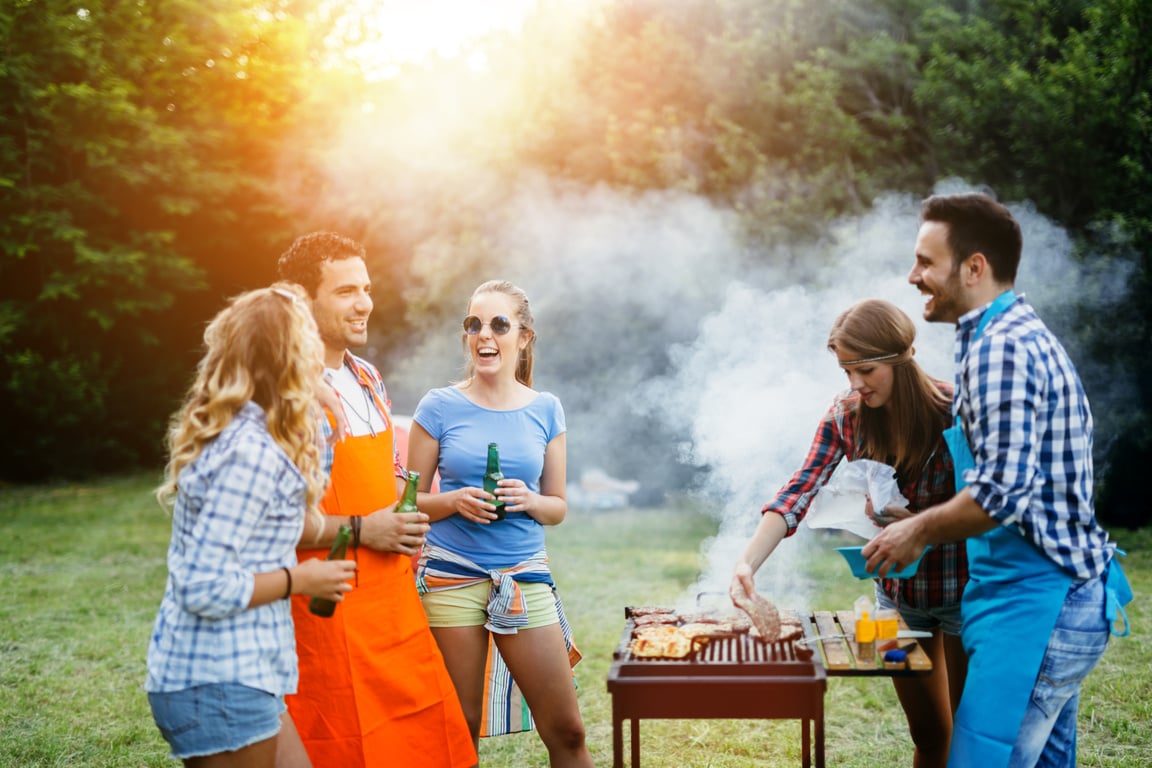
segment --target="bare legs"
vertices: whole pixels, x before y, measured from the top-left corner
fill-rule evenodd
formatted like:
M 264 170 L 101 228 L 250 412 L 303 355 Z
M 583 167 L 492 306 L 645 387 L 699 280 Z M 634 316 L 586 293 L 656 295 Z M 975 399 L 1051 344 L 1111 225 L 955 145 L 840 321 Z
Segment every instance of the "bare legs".
M 186 768 L 313 768 L 297 731 L 288 713 L 284 712 L 280 717 L 281 729 L 277 736 L 253 744 L 239 750 L 196 758 L 187 759 L 183 761 Z
M 590 768 L 593 764 L 585 742 L 585 731 L 580 715 L 565 644 L 559 624 L 522 630 L 512 635 L 495 635 L 497 647 L 530 708 L 539 734 L 549 754 L 551 768 Z M 482 627 L 433 627 L 432 631 L 454 683 L 475 742 L 478 746 L 481 719 L 484 678 L 489 632 Z
M 311 762 L 292 719 L 287 711 L 281 715 L 281 730 L 278 736 L 275 768 L 312 768 Z
M 278 737 L 273 737 L 234 751 L 183 760 L 186 768 L 270 768 L 275 765 Z
M 913 768 L 945 768 L 951 739 L 953 715 L 959 702 L 967 670 L 967 659 L 959 637 L 944 634 L 937 628 L 931 637 L 919 642 L 932 661 L 933 671 L 926 677 L 893 678 L 895 690 L 906 715 L 910 733 L 915 746 Z

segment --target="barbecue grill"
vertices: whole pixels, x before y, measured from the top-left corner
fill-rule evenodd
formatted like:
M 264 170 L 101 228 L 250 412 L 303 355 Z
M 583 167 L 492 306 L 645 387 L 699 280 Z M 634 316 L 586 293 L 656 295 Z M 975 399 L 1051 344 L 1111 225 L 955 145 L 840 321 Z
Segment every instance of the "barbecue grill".
M 813 744 L 817 768 L 824 767 L 824 696 L 827 676 L 846 675 L 886 676 L 924 674 L 932 669 L 927 656 L 918 647 L 908 655 L 908 663 L 902 669 L 888 669 L 876 660 L 876 652 L 861 654 L 853 639 L 853 612 L 820 612 L 795 618 L 800 622 L 806 644 L 816 652 L 809 659 L 797 654 L 793 642 L 766 643 L 746 632 L 736 632 L 699 643 L 691 654 L 681 659 L 635 657 L 630 650 L 636 623 L 630 608 L 625 609 L 625 625 L 610 668 L 607 685 L 612 698 L 613 768 L 623 768 L 623 722 L 629 720 L 631 768 L 640 768 L 640 719 L 720 718 L 725 719 L 800 719 L 803 767 L 812 767 Z

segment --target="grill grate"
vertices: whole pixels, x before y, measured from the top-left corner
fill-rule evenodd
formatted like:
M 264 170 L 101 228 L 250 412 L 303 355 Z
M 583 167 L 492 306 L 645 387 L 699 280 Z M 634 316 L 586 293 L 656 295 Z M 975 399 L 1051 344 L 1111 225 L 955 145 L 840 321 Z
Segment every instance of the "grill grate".
M 654 658 L 633 656 L 629 650 L 634 628 L 629 620 L 622 637 L 621 647 L 615 657 L 631 664 L 664 664 L 686 666 L 703 664 L 732 665 L 791 662 L 811 663 L 810 659 L 802 660 L 797 658 L 791 642 L 765 643 L 745 632 L 697 640 L 695 651 L 683 659 L 667 658 Z

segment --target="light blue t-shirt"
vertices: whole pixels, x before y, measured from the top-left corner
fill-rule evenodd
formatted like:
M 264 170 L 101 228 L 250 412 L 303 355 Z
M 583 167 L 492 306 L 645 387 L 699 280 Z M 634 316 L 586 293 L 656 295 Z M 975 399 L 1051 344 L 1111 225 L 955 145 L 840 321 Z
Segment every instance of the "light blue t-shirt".
M 482 487 L 489 442 L 498 443 L 501 469 L 505 478 L 522 480 L 532 492 L 539 492 L 546 447 L 551 440 L 566 431 L 564 412 L 559 399 L 551 393 L 541 392 L 524 408 L 505 411 L 490 410 L 474 403 L 454 386 L 430 390 L 418 404 L 413 419 L 439 443 L 440 492 L 449 492 L 464 487 Z M 506 568 L 516 565 L 545 548 L 544 527 L 524 512 L 509 512 L 504 520 L 481 525 L 456 514 L 432 523 L 427 542 L 459 554 L 486 568 Z

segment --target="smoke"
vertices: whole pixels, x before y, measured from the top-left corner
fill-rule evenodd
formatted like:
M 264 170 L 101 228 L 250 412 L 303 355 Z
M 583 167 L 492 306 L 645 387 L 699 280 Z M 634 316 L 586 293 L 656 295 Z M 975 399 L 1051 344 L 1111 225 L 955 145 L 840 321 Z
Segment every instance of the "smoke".
M 461 378 L 464 363 L 459 324 L 472 288 L 489 278 L 507 278 L 527 290 L 536 318 L 536 388 L 558 394 L 567 414 L 569 481 L 593 471 L 641 484 L 632 502 L 653 505 L 670 495 L 693 494 L 718 520 L 718 534 L 701 545 L 701 578 L 689 591 L 726 591 L 733 562 L 759 520 L 759 510 L 800 465 L 827 405 L 847 383 L 824 342 L 837 313 L 862 298 L 885 298 L 906 311 L 918 325 L 917 360 L 930 374 L 951 382 L 953 328 L 921 321 L 922 298 L 905 280 L 912 261 L 921 195 L 893 193 L 873 201 L 868 213 L 836 221 L 820 238 L 766 242 L 749 232 L 748 214 L 678 190 L 638 192 L 566 182 L 542 175 L 511 176 L 502 144 L 485 138 L 549 123 L 517 117 L 539 106 L 531 95 L 541 82 L 560 89 L 576 75 L 569 62 L 584 51 L 577 26 L 550 11 L 531 18 L 521 45 L 493 46 L 484 67 L 414 66 L 387 83 L 345 124 L 343 140 L 331 148 L 325 191 L 343 218 L 364 222 L 363 240 L 406 252 L 416 289 L 404 298 L 407 326 L 416 330 L 411 346 L 380 360 L 397 414 L 411 414 L 423 393 Z M 1132 266 L 1097 256 L 1078 261 L 1068 234 L 1024 202 L 1007 201 L 1023 228 L 1025 250 L 1017 286 L 1066 345 L 1077 364 L 1096 413 L 1098 456 L 1124 410 L 1110 407 L 1131 397 L 1132 377 L 1089 362 L 1090 320 L 1122 299 Z M 807 554 L 822 538 L 805 530 L 782 544 L 759 572 L 760 586 L 781 603 L 804 608 L 813 590 Z M 949 179 L 935 189 L 940 193 L 971 191 L 973 184 Z M 782 197 L 804 194 L 782 181 L 767 185 Z M 376 328 L 389 320 L 382 311 L 372 319 Z
M 642 484 L 641 498 L 657 499 L 664 493 L 692 493 L 718 518 L 718 534 L 701 545 L 701 577 L 689 592 L 726 591 L 733 563 L 759 520 L 759 510 L 798 467 L 833 396 L 847 386 L 843 373 L 825 347 L 828 330 L 837 313 L 861 298 L 884 298 L 903 308 L 917 324 L 916 359 L 931 375 L 951 382 L 953 326 L 923 322 L 921 296 L 907 282 L 918 224 L 919 196 L 895 194 L 879 198 L 867 214 L 838 221 L 819 242 L 751 248 L 744 241 L 737 214 L 700 197 L 676 191 L 629 194 L 603 187 L 585 189 L 536 177 L 525 180 L 501 210 L 493 210 L 488 237 L 503 266 L 459 286 L 456 299 L 421 344 L 390 369 L 389 386 L 398 402 L 414 404 L 422 392 L 458 377 L 463 358 L 457 325 L 472 287 L 485 278 L 504 277 L 526 288 L 537 320 L 536 386 L 559 395 L 567 414 L 570 481 L 593 468 Z M 1059 335 L 1092 303 L 1108 304 L 1123 295 L 1124 270 L 1087 271 L 1071 258 L 1073 247 L 1065 232 L 1024 204 L 1009 204 L 1024 230 L 1025 250 L 1017 285 Z M 808 552 L 821 538 L 804 529 L 779 547 L 757 576 L 763 590 L 787 606 L 806 607 L 817 588 L 805 568 Z M 973 187 L 955 180 L 939 185 L 937 192 L 969 191 Z M 1065 340 L 1084 371 L 1075 333 Z M 1078 288 L 1081 302 L 1070 301 L 1070 285 Z M 1123 393 L 1114 388 L 1102 394 L 1109 399 Z

